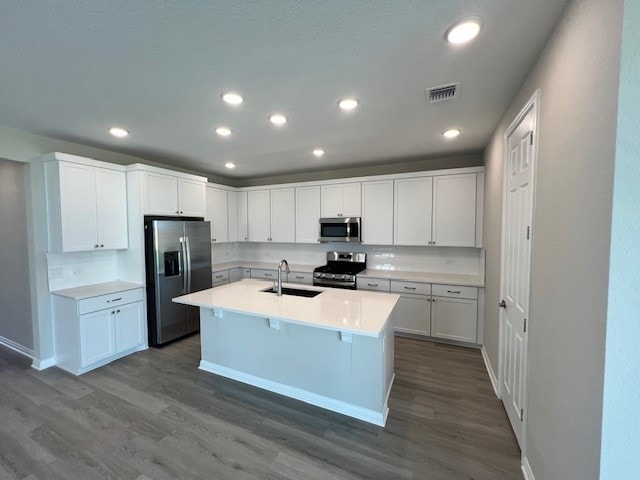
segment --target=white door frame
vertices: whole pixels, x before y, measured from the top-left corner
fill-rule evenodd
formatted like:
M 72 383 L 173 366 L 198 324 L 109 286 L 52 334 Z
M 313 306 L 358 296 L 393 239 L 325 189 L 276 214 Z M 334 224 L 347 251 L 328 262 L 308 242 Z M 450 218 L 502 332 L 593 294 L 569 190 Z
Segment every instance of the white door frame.
M 522 109 L 511 123 L 505 132 L 503 140 L 503 170 L 501 244 L 500 287 L 500 299 L 504 298 L 505 260 L 504 262 L 506 238 L 506 210 L 508 183 L 509 138 L 526 115 L 532 112 L 534 117 L 534 131 L 532 163 L 532 199 L 531 260 L 533 256 L 533 252 L 535 232 L 535 215 L 538 154 L 539 124 L 540 90 L 538 87 Z M 529 287 L 529 307 L 525 350 L 526 356 L 524 368 L 525 372 L 525 394 L 523 400 L 524 412 L 522 430 L 522 457 L 525 458 L 526 450 L 526 436 L 528 420 L 528 387 L 529 371 L 528 367 L 529 349 L 528 337 L 533 324 L 530 306 L 531 302 L 531 281 Z M 499 347 L 498 370 L 498 397 L 502 398 L 504 344 L 503 345 L 504 315 L 504 310 L 499 307 Z M 530 277 L 532 270 L 530 267 L 529 272 Z

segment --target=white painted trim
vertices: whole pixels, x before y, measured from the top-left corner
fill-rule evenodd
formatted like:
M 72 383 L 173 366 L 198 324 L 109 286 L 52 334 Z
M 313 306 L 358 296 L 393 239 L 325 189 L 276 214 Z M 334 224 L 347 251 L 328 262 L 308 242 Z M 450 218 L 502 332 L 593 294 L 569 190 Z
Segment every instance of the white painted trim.
M 54 152 L 42 155 L 42 159 L 44 162 L 53 161 L 61 161 L 95 167 L 124 172 L 125 170 L 125 166 L 108 162 L 99 161 L 88 157 L 84 157 L 75 155 L 57 152 Z
M 480 348 L 482 356 L 484 361 L 486 369 L 490 379 L 492 386 L 497 397 L 500 398 L 500 395 L 498 389 L 498 381 L 495 373 L 493 369 L 484 345 Z
M 33 368 L 39 371 L 55 366 L 57 364 L 57 360 L 56 357 L 49 357 L 51 358 L 44 359 L 42 360 L 34 358 L 33 360 L 32 367 Z
M 12 340 L 2 336 L 0 336 L 0 344 L 15 351 L 28 357 L 34 359 L 34 353 L 33 349 L 28 348 Z
M 523 474 L 525 480 L 535 480 L 531 467 L 526 456 L 523 455 L 521 461 L 521 467 Z
M 301 389 L 269 380 L 245 373 L 201 359 L 199 369 L 207 372 L 212 373 L 260 388 L 336 412 L 380 426 L 385 426 L 388 411 L 388 403 L 386 399 L 381 412 L 361 407 Z
M 172 170 L 164 168 L 152 166 L 144 164 L 138 163 L 133 164 L 125 165 L 125 169 L 127 172 L 136 171 L 151 172 L 156 173 L 163 174 L 206 183 L 208 181 L 207 177 L 197 175 L 176 170 Z
M 528 113 L 532 110 L 534 117 L 534 140 L 532 162 L 532 194 L 531 243 L 529 276 L 532 273 L 531 264 L 534 252 L 536 195 L 538 162 L 538 150 L 540 131 L 539 123 L 540 113 L 541 91 L 539 87 L 533 94 L 506 130 L 503 139 L 503 166 L 502 207 L 500 277 L 500 297 L 504 298 L 505 258 L 506 228 L 506 212 L 505 208 L 507 200 L 507 183 L 509 154 L 508 141 L 509 137 Z M 528 367 L 529 347 L 528 340 L 532 322 L 530 312 L 526 312 L 528 323 L 527 335 L 524 337 L 526 354 L 523 368 L 525 372 L 523 405 L 524 415 L 522 428 L 521 451 L 524 459 L 526 452 L 526 441 L 528 422 L 528 385 L 529 371 Z M 503 357 L 504 353 L 503 336 L 504 310 L 499 308 L 499 336 L 498 397 L 501 398 L 503 379 Z M 529 282 L 530 295 L 528 304 L 531 305 L 531 282 Z

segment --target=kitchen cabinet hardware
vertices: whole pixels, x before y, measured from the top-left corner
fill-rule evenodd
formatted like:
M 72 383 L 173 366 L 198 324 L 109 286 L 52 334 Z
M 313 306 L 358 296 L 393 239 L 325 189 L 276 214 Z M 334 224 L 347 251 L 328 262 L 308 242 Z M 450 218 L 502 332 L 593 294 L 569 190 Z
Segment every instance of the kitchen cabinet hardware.
M 222 274 L 218 275 L 216 275 L 215 278 L 222 278 L 225 276 Z
M 94 248 L 99 248 L 99 246 L 97 243 L 95 246 L 94 244 Z
M 102 244 L 101 243 L 100 248 L 104 248 L 104 244 Z
M 107 303 L 114 302 L 122 300 L 122 297 L 119 297 L 117 298 L 112 299 L 108 300 L 107 299 Z
M 295 276 L 296 279 L 304 279 L 304 276 Z
M 378 287 L 379 285 L 377 284 L 367 283 L 368 286 L 373 287 Z
M 498 303 L 498 307 L 501 308 L 505 308 L 506 310 L 506 303 L 504 299 L 503 299 Z
M 462 292 L 458 290 L 459 291 L 447 290 L 447 293 L 454 294 L 459 294 Z
M 409 290 L 416 290 L 416 287 L 411 287 L 405 286 L 404 289 Z

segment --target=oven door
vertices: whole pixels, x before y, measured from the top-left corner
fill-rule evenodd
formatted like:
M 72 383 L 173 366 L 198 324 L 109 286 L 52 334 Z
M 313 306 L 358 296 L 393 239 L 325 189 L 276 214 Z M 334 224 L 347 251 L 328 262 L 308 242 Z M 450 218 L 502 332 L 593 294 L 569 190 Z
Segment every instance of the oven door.
M 356 242 L 360 241 L 360 218 L 348 217 L 339 217 L 335 218 L 320 218 L 320 242 Z

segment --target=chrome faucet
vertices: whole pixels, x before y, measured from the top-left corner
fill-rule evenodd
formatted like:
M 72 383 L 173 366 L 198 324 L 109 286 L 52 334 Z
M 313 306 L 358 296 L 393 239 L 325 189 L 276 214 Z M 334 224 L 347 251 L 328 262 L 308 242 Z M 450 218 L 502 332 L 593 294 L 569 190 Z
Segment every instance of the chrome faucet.
M 286 267 L 287 278 L 288 280 L 288 275 L 290 272 L 289 265 L 287 261 L 288 260 L 282 259 L 278 266 L 277 287 L 277 296 L 282 296 L 282 271 L 283 263 Z

